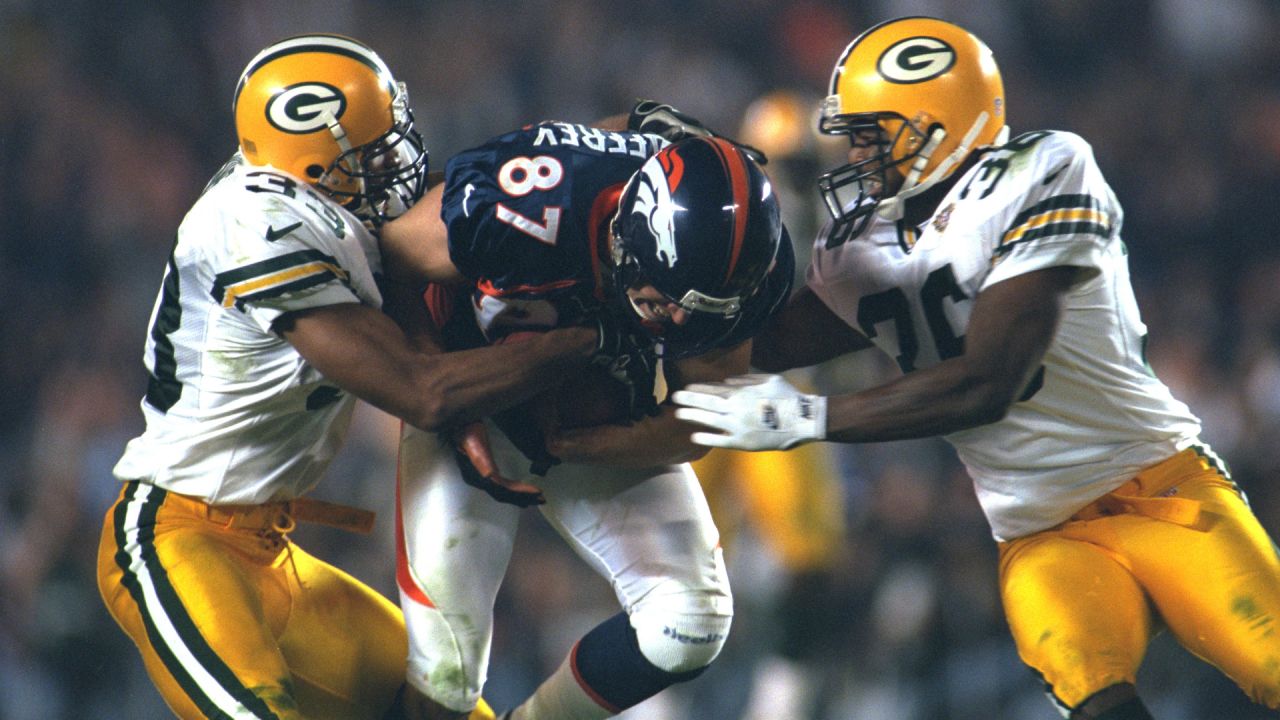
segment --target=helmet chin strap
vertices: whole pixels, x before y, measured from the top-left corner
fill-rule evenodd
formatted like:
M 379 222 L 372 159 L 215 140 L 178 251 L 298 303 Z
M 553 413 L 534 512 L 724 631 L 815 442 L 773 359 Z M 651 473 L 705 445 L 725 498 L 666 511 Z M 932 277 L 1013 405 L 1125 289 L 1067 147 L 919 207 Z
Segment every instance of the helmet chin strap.
M 322 115 L 322 119 L 333 136 L 341 151 L 340 155 L 350 152 L 352 148 L 346 132 L 337 118 L 331 111 L 325 110 Z
M 894 196 L 881 201 L 876 208 L 876 213 L 886 220 L 895 221 L 900 220 L 905 212 L 905 201 L 924 192 L 948 175 L 951 169 L 964 160 L 970 152 L 973 143 L 991 118 L 988 112 L 982 111 L 954 150 L 938 164 L 936 168 L 922 180 L 917 181 L 933 153 L 947 135 L 945 128 L 937 127 L 931 132 L 927 144 L 917 156 L 900 189 Z M 997 141 L 1002 143 L 1008 132 L 1007 126 L 1000 131 Z
M 348 138 L 347 133 L 336 116 L 332 112 L 325 110 L 322 118 L 340 149 L 339 158 L 348 157 L 354 157 L 349 154 L 353 148 Z M 349 168 L 343 168 L 351 179 L 355 181 L 361 198 L 365 198 L 366 192 L 365 181 Z

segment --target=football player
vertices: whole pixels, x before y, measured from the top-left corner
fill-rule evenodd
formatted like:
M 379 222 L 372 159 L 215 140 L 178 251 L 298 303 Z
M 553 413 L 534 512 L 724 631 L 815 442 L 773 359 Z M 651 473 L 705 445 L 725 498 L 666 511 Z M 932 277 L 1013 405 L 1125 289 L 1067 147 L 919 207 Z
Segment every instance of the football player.
M 409 683 L 430 697 L 427 718 L 459 718 L 477 702 L 486 680 L 495 599 L 512 553 L 521 504 L 538 503 L 550 524 L 614 589 L 623 611 L 582 636 L 559 669 L 525 702 L 503 716 L 517 720 L 582 720 L 611 717 L 672 685 L 700 675 L 718 654 L 730 629 L 732 602 L 716 528 L 689 462 L 706 451 L 689 441 L 690 427 L 676 420 L 671 406 L 658 403 L 654 388 L 722 378 L 748 368 L 749 338 L 789 295 L 795 261 L 768 178 L 747 151 L 654 103 L 639 103 L 625 125 L 610 129 L 560 122 L 536 123 L 456 155 L 447 165 L 444 182 L 383 233 L 384 251 L 422 278 L 461 289 L 456 305 L 432 308 L 454 349 L 570 324 L 583 308 L 602 307 L 654 344 L 652 358 L 631 358 L 633 386 L 618 421 L 571 429 L 539 421 L 538 404 L 493 418 L 489 469 L 453 452 L 433 435 L 405 426 L 400 455 L 401 549 L 398 578 L 410 639 Z M 515 478 L 542 491 L 528 500 L 497 492 L 501 504 L 477 489 L 476 474 Z
M 587 365 L 606 337 L 591 327 L 562 328 L 519 347 L 497 347 L 446 356 L 419 351 L 380 309 L 380 258 L 373 228 L 421 197 L 428 157 L 412 121 L 406 91 L 369 46 L 337 35 L 305 35 L 272 44 L 251 60 L 238 82 L 233 105 L 240 150 L 214 178 L 180 225 L 151 321 L 144 353 L 149 380 L 142 407 L 147 429 L 128 445 L 114 472 L 124 485 L 119 499 L 106 515 L 99 552 L 98 587 L 113 617 L 136 644 L 156 687 L 178 717 L 377 718 L 390 711 L 404 682 L 407 640 L 403 619 L 395 604 L 289 541 L 296 522 L 312 520 L 367 531 L 371 515 L 304 498 L 342 444 L 356 397 L 427 430 L 479 417 L 532 394 L 542 382 Z M 473 717 L 493 717 L 482 702 Z
M 679 416 L 712 428 L 693 437 L 698 443 L 754 450 L 784 448 L 816 440 L 867 442 L 943 435 L 953 444 L 969 472 L 999 548 L 999 576 L 1005 613 L 1021 658 L 1042 677 L 1064 718 L 1120 720 L 1151 718 L 1135 690 L 1135 676 L 1153 632 L 1166 626 L 1186 649 L 1221 669 L 1257 703 L 1280 708 L 1280 636 L 1271 629 L 1280 616 L 1280 564 L 1274 546 L 1220 460 L 1200 439 L 1200 422 L 1154 375 L 1144 359 L 1145 331 L 1130 285 L 1121 209 L 1083 138 L 1065 131 L 1026 132 L 1008 141 L 1001 76 L 989 49 L 971 34 L 947 21 L 914 16 L 873 26 L 850 44 L 835 66 L 819 129 L 849 137 L 849 163 L 823 175 L 819 184 L 835 222 L 816 242 L 806 285 L 756 341 L 752 363 L 771 373 L 875 345 L 896 359 L 905 375 L 868 391 L 826 398 L 799 393 L 778 376 L 750 376 L 675 393 Z

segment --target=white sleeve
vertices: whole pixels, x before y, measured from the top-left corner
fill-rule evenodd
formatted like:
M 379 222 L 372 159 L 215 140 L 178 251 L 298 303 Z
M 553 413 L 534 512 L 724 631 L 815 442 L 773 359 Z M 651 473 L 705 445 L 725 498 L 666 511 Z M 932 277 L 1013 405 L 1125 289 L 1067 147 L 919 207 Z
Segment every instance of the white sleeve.
M 1105 263 L 1107 244 L 1118 241 L 1122 215 L 1118 203 L 1096 164 L 1090 147 L 1084 140 L 1071 133 L 1053 132 L 1037 143 L 1030 165 L 1011 179 L 1020 184 L 1016 199 L 1003 214 L 991 260 L 993 268 L 983 282 L 983 289 L 1006 279 L 1037 270 L 1066 265 L 1096 270 Z
M 842 271 L 848 266 L 841 260 L 852 251 L 848 243 L 832 249 L 825 248 L 825 238 L 827 234 L 825 230 L 818 237 L 811 254 L 810 262 L 806 270 L 806 284 L 823 303 L 834 313 L 852 327 L 858 327 L 856 323 L 856 309 L 853 303 L 858 297 L 852 273 Z
M 279 212 L 260 215 L 251 222 L 240 222 L 229 225 L 224 245 L 213 252 L 210 261 L 214 271 L 210 293 L 225 308 L 237 308 L 266 331 L 270 331 L 274 321 L 286 312 L 337 304 L 362 302 L 350 285 L 350 270 L 343 267 L 334 248 L 328 247 L 324 240 L 326 229 L 298 215 Z

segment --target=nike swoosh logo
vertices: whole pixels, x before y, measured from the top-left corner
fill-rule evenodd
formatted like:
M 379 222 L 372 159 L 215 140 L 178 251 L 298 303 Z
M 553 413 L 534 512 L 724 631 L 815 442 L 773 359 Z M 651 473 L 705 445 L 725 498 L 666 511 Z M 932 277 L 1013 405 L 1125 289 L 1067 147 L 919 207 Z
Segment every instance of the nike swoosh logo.
M 301 226 L 302 222 L 296 222 L 278 230 L 269 225 L 264 238 L 269 242 L 274 242 L 284 237 Z
M 464 214 L 464 216 L 469 217 L 469 212 L 467 208 L 467 203 L 472 193 L 475 189 L 475 184 L 469 183 L 465 186 L 464 197 L 462 203 L 462 207 Z

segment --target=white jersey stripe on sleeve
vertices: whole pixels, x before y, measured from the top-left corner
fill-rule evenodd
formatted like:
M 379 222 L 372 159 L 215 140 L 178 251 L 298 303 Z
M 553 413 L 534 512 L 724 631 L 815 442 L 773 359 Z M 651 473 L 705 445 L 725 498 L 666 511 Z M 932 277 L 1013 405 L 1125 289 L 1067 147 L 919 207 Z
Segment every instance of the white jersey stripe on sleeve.
M 349 281 L 349 273 L 341 267 L 335 258 L 316 250 L 302 250 L 219 273 L 215 277 L 211 293 L 215 300 L 223 307 L 238 306 L 248 299 L 260 299 L 311 286 L 336 279 L 345 283 Z
M 1085 194 L 1065 194 L 1051 197 L 1020 213 L 1002 236 L 994 252 L 994 259 L 998 259 L 1012 250 L 1015 246 L 1046 237 L 1077 234 L 1090 234 L 1105 238 L 1111 234 L 1112 218 L 1098 198 Z

